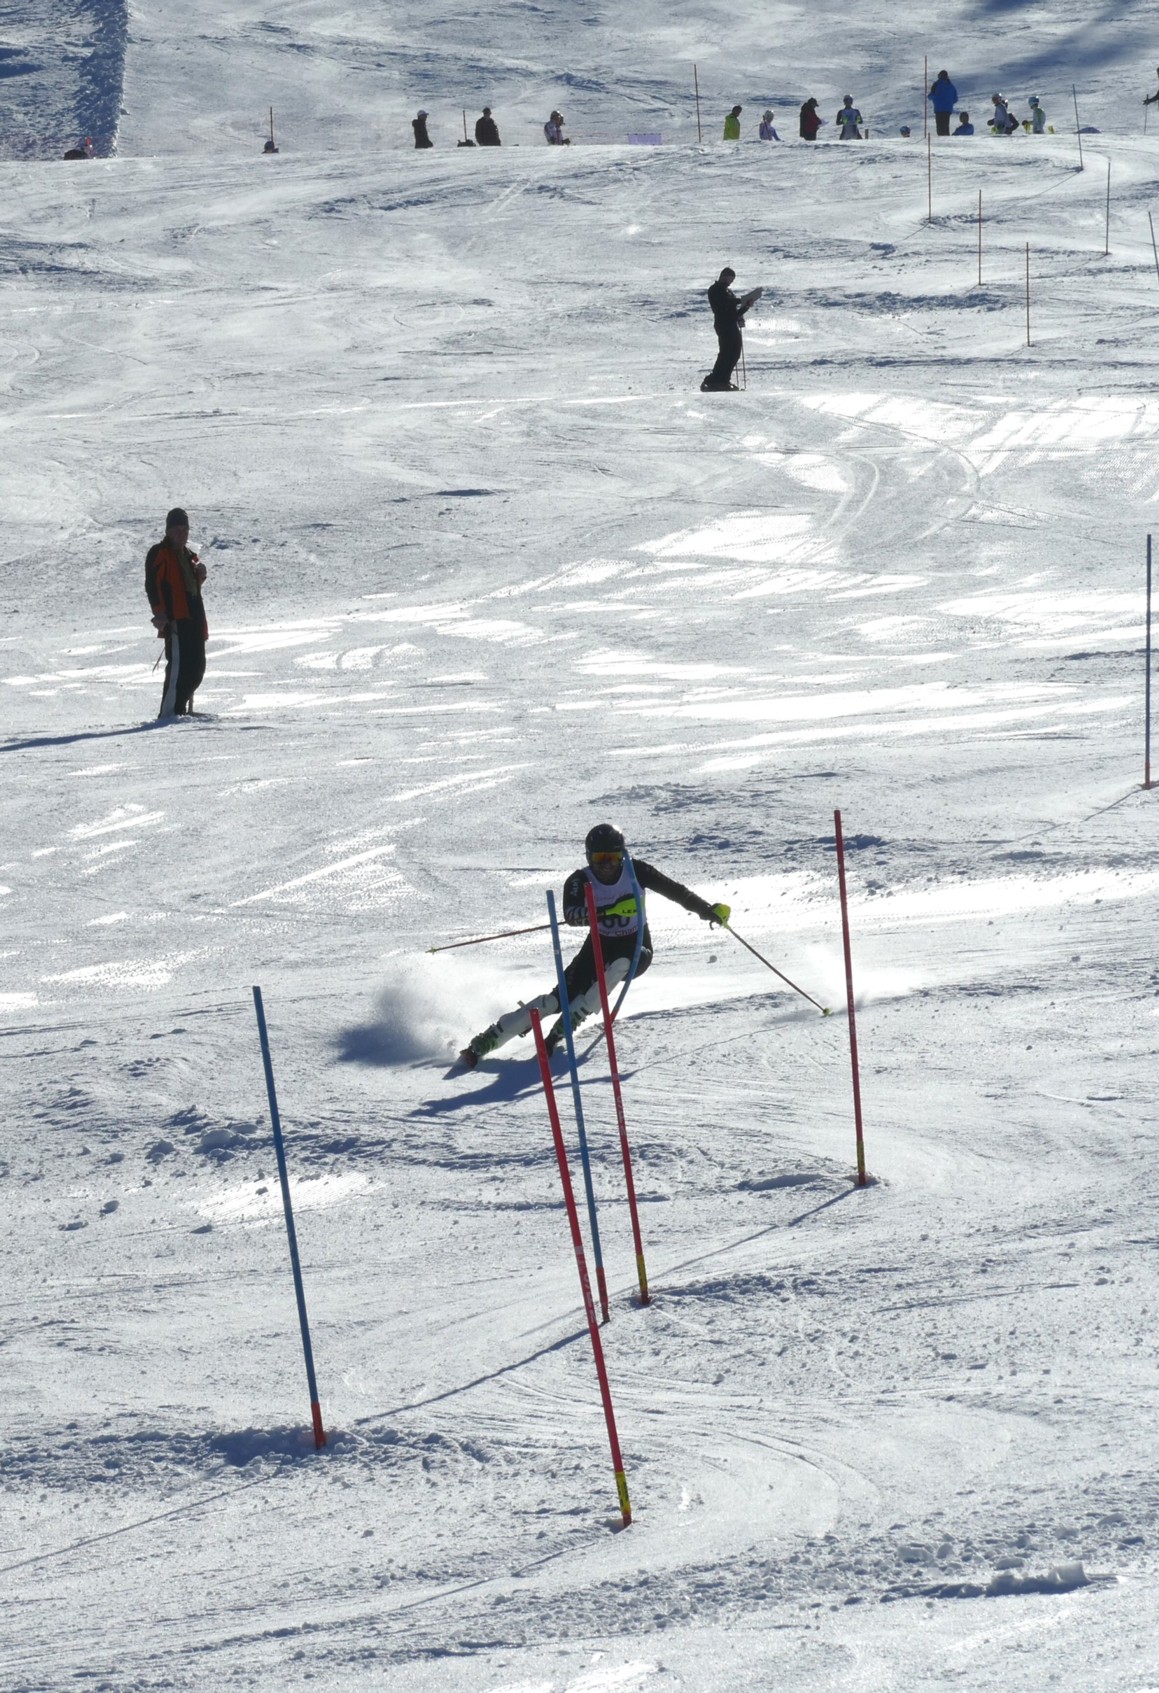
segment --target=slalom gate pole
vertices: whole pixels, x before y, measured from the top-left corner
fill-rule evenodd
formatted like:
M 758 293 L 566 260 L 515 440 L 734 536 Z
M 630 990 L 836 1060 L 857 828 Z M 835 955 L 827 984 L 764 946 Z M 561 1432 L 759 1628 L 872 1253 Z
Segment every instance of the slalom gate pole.
M 466 108 L 462 109 L 464 141 L 469 139 L 468 134 Z
M 552 1081 L 550 1066 L 538 1011 L 532 1009 L 531 1018 L 542 1082 L 549 1115 L 588 1326 L 600 1388 L 624 1528 L 631 1524 L 631 1508 L 602 1346 L 592 1298 L 576 1204 Z
M 259 1034 L 284 1211 L 309 1390 L 315 1447 L 319 1449 L 326 1445 L 326 1435 L 323 1424 L 315 1373 L 301 1269 L 295 1229 L 282 1130 L 277 1102 L 268 1035 L 260 986 L 254 985 L 252 989 Z
M 923 62 L 922 102 L 923 110 L 923 137 L 928 140 L 929 104 L 927 96 L 929 91 L 928 68 L 928 55 L 923 55 Z
M 926 136 L 927 146 L 927 193 L 928 209 L 927 221 L 932 224 L 933 220 L 932 211 L 932 139 L 927 132 Z
M 1159 279 L 1159 247 L 1157 247 L 1153 220 L 1153 216 L 1150 212 L 1148 213 L 1153 249 L 1153 253 L 1155 260 L 1157 279 Z
M 825 1007 L 775 966 L 744 938 L 729 924 L 721 925 L 747 950 L 771 971 L 802 997 L 815 1006 L 826 1017 L 831 1014 L 830 1009 Z
M 428 953 L 433 954 L 448 950 L 478 945 L 501 939 L 524 935 L 529 933 L 544 932 L 551 927 L 550 923 L 544 923 L 460 941 L 427 948 Z
M 1076 121 L 1076 136 L 1078 144 L 1079 158 L 1078 168 L 1081 173 L 1084 168 L 1081 135 L 1081 128 L 1077 103 L 1077 87 L 1072 82 L 1072 91 Z
M 607 1049 L 624 1167 L 640 1292 L 640 1304 L 647 1305 L 650 1301 L 642 1239 L 618 1065 L 594 891 L 589 879 L 585 885 L 590 932 L 596 963 Z
M 694 83 L 698 136 L 698 143 L 702 145 L 703 141 L 697 66 L 694 62 Z
M 836 848 L 838 863 L 850 1044 L 857 1159 L 857 1187 L 867 1186 L 864 1147 L 852 969 L 843 837 L 840 810 L 834 810 Z
M 274 124 L 273 109 L 271 105 L 269 109 L 269 118 L 270 140 L 272 146 L 275 145 Z
M 1030 274 L 1030 249 L 1028 241 L 1026 244 L 1025 279 L 1026 311 L 1026 346 L 1031 347 L 1031 317 Z
M 982 191 L 979 189 L 978 198 L 978 284 L 982 286 L 983 227 L 982 216 Z
M 1109 256 L 1110 250 L 1109 242 L 1110 230 L 1111 190 L 1111 162 L 1108 157 L 1107 164 L 1106 213 L 1105 256 Z
M 1144 788 L 1150 790 L 1153 785 L 1151 777 L 1151 664 L 1152 642 L 1152 535 L 1147 535 L 1146 576 L 1145 718 L 1145 759 Z
M 611 1017 L 613 1024 L 622 1007 L 629 989 L 636 975 L 642 951 L 645 922 L 645 912 L 643 895 L 639 885 L 630 855 L 625 860 L 636 908 L 637 921 L 636 940 L 630 970 L 621 987 L 616 1003 L 612 1008 Z
M 548 889 L 547 900 L 557 974 L 558 994 L 564 1031 L 587 1203 L 598 1294 L 604 1322 L 610 1321 L 610 1312 L 597 1217 L 596 1205 L 575 1052 L 574 1037 L 553 892 Z

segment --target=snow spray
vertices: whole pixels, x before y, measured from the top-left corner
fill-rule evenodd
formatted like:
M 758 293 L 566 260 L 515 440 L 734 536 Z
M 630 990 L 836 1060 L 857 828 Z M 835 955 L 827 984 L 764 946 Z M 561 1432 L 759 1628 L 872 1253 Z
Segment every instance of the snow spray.
M 601 1311 L 605 1322 L 611 1319 L 598 1225 L 594 1192 L 575 1052 L 574 1037 L 553 891 L 548 890 L 546 895 L 556 967 L 560 1013 L 562 1018 L 581 1156 Z
M 315 1449 L 325 1446 L 327 1439 L 323 1424 L 315 1373 L 298 1248 L 296 1238 L 286 1160 L 261 991 L 256 984 L 252 989 L 258 1026 L 278 1169 L 281 1188 L 310 1397 Z
M 631 1508 L 603 1351 L 592 1298 L 578 1216 L 547 1053 L 538 1010 L 532 1009 L 531 1018 L 542 1082 L 551 1125 L 584 1305 L 599 1383 L 624 1528 L 631 1524 Z
M 842 923 L 850 1045 L 857 1160 L 857 1187 L 867 1186 L 865 1161 L 853 984 L 849 920 L 842 825 L 840 811 L 835 809 L 834 818 Z
M 584 883 L 591 937 L 596 966 L 604 1026 L 628 1197 L 640 1293 L 640 1304 L 647 1305 L 650 1301 L 642 1240 L 622 1095 L 621 1083 L 613 1033 L 613 1024 L 608 994 L 594 889 L 589 879 Z

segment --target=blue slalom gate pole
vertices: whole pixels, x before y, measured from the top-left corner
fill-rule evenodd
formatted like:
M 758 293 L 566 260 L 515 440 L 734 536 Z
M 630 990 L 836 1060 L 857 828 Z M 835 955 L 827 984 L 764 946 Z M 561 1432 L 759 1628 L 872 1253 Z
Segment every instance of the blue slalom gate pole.
M 313 1428 L 316 1449 L 323 1447 L 326 1443 L 315 1373 L 299 1254 L 294 1223 L 287 1167 L 261 990 L 256 984 L 252 989 L 258 1026 L 278 1169 L 282 1195 L 310 1397 Z
M 576 1059 L 573 1033 L 554 896 L 553 891 L 547 890 L 547 902 L 557 974 L 558 995 L 566 1045 L 591 1233 L 597 1285 L 603 1319 L 608 1322 L 610 1313 L 598 1226 L 596 1207 Z

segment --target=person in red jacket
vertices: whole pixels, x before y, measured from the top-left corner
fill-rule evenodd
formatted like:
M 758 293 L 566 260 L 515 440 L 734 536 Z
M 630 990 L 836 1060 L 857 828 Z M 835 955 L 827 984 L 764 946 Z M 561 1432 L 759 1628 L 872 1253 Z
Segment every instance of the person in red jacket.
M 818 102 L 815 97 L 810 97 L 802 105 L 800 110 L 799 131 L 801 138 L 811 142 L 815 142 L 819 130 L 825 120 L 820 117 L 817 111 Z
M 206 568 L 188 547 L 189 521 L 186 511 L 176 507 L 167 514 L 164 539 L 149 549 L 145 565 L 145 587 L 153 614 L 152 622 L 165 643 L 165 680 L 159 717 L 193 714 L 192 699 L 205 673 L 205 643 L 209 634 L 200 590 L 206 579 Z

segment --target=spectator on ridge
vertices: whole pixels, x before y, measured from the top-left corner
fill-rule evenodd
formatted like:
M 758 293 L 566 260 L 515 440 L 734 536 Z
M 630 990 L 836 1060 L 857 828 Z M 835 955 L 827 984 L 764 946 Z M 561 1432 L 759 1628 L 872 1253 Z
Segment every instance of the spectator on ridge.
M 1020 126 L 1012 113 L 1003 95 L 997 93 L 991 96 L 994 111 L 989 121 L 988 127 L 996 135 L 1009 135 Z
M 774 113 L 771 109 L 764 112 L 759 128 L 759 140 L 764 141 L 779 141 L 780 138 L 773 125 Z
M 549 145 L 570 145 L 570 139 L 563 136 L 564 117 L 559 111 L 553 110 L 544 126 L 545 137 Z
M 427 120 L 429 113 L 424 109 L 420 109 L 412 123 L 415 140 L 415 149 L 425 149 L 433 147 L 433 143 L 430 138 L 427 129 Z
M 932 103 L 935 116 L 936 133 L 940 136 L 948 136 L 950 132 L 950 119 L 957 101 L 958 95 L 956 88 L 950 80 L 947 71 L 941 69 L 926 98 Z
M 800 107 L 799 132 L 802 139 L 811 142 L 815 142 L 819 130 L 825 120 L 820 117 L 817 111 L 818 102 L 816 98 L 810 96 Z
M 953 133 L 954 136 L 966 135 L 973 135 L 975 132 L 974 127 L 969 120 L 969 113 L 963 110 L 958 113 L 959 122 Z
M 1031 96 L 1028 103 L 1031 111 L 1030 117 L 1025 126 L 1032 134 L 1041 135 L 1046 131 L 1046 116 L 1038 96 Z
M 735 141 L 740 140 L 741 133 L 740 126 L 740 115 L 743 109 L 742 105 L 736 104 L 724 118 L 723 139 L 727 141 Z
M 860 126 L 863 120 L 859 111 L 854 105 L 851 96 L 847 95 L 843 97 L 843 105 L 835 120 L 840 127 L 840 140 L 862 139 Z
M 474 131 L 476 144 L 480 146 L 500 146 L 501 142 L 496 122 L 493 117 L 490 107 L 485 107 L 481 116 L 476 122 Z

